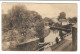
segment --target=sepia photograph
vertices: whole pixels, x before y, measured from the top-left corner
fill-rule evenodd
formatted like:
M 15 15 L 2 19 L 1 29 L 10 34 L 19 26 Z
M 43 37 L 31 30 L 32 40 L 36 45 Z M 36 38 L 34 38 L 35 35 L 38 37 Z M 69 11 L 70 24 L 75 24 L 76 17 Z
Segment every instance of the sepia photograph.
M 77 4 L 75 3 L 13 3 L 3 2 L 1 5 L 2 11 L 1 9 L 2 13 L 1 15 L 2 17 L 2 36 L 1 40 L 2 38 L 2 44 L 1 42 L 2 47 L 2 51 L 77 51 Z
M 80 1 L 80 0 L 16 0 L 19 1 Z M 15 0 L 0 0 L 1 1 L 17 1 Z

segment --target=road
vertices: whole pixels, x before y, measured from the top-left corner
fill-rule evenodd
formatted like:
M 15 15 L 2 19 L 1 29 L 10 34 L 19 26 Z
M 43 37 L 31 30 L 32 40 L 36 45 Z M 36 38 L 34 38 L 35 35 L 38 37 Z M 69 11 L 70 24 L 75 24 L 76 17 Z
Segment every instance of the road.
M 62 40 L 64 41 L 60 41 L 58 44 L 54 44 L 54 45 L 44 49 L 44 51 L 71 51 L 72 49 L 72 42 L 69 40 Z

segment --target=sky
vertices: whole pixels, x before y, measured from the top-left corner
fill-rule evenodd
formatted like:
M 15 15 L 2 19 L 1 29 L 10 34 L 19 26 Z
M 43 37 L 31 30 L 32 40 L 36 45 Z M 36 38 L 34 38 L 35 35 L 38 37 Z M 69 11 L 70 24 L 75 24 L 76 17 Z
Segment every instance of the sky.
M 58 17 L 60 12 L 65 12 L 66 14 L 67 19 L 69 17 L 73 17 L 77 16 L 77 4 L 71 4 L 67 3 L 69 4 L 65 4 L 53 3 L 2 3 L 2 13 L 8 13 L 8 9 L 9 11 L 13 6 L 18 5 L 23 5 L 29 10 L 38 12 L 42 17 L 43 18 L 47 17 L 52 18 L 57 18 Z

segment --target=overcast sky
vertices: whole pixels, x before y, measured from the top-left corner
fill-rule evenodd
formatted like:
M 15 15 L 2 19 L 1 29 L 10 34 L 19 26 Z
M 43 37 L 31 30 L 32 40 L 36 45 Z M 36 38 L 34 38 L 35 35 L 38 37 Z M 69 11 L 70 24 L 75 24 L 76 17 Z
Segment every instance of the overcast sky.
M 2 3 L 2 9 L 3 13 L 7 13 L 9 9 L 11 9 L 13 6 L 18 5 L 25 5 L 27 9 L 32 11 L 32 10 L 37 12 L 44 18 L 45 17 L 47 17 L 54 18 L 52 17 L 57 18 L 60 12 L 65 12 L 66 13 L 66 17 L 73 17 L 77 16 L 77 4 L 50 4 L 52 3 L 48 4 L 40 4 L 34 3 L 36 4 L 26 3 Z

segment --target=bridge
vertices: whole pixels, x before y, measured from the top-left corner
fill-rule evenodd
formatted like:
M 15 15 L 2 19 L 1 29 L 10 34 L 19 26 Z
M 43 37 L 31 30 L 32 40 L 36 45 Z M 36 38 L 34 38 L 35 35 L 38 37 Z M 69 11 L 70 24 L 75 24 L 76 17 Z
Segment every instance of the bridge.
M 50 29 L 54 30 L 55 29 L 65 31 L 71 31 L 71 29 L 67 29 L 59 27 L 50 27 Z

